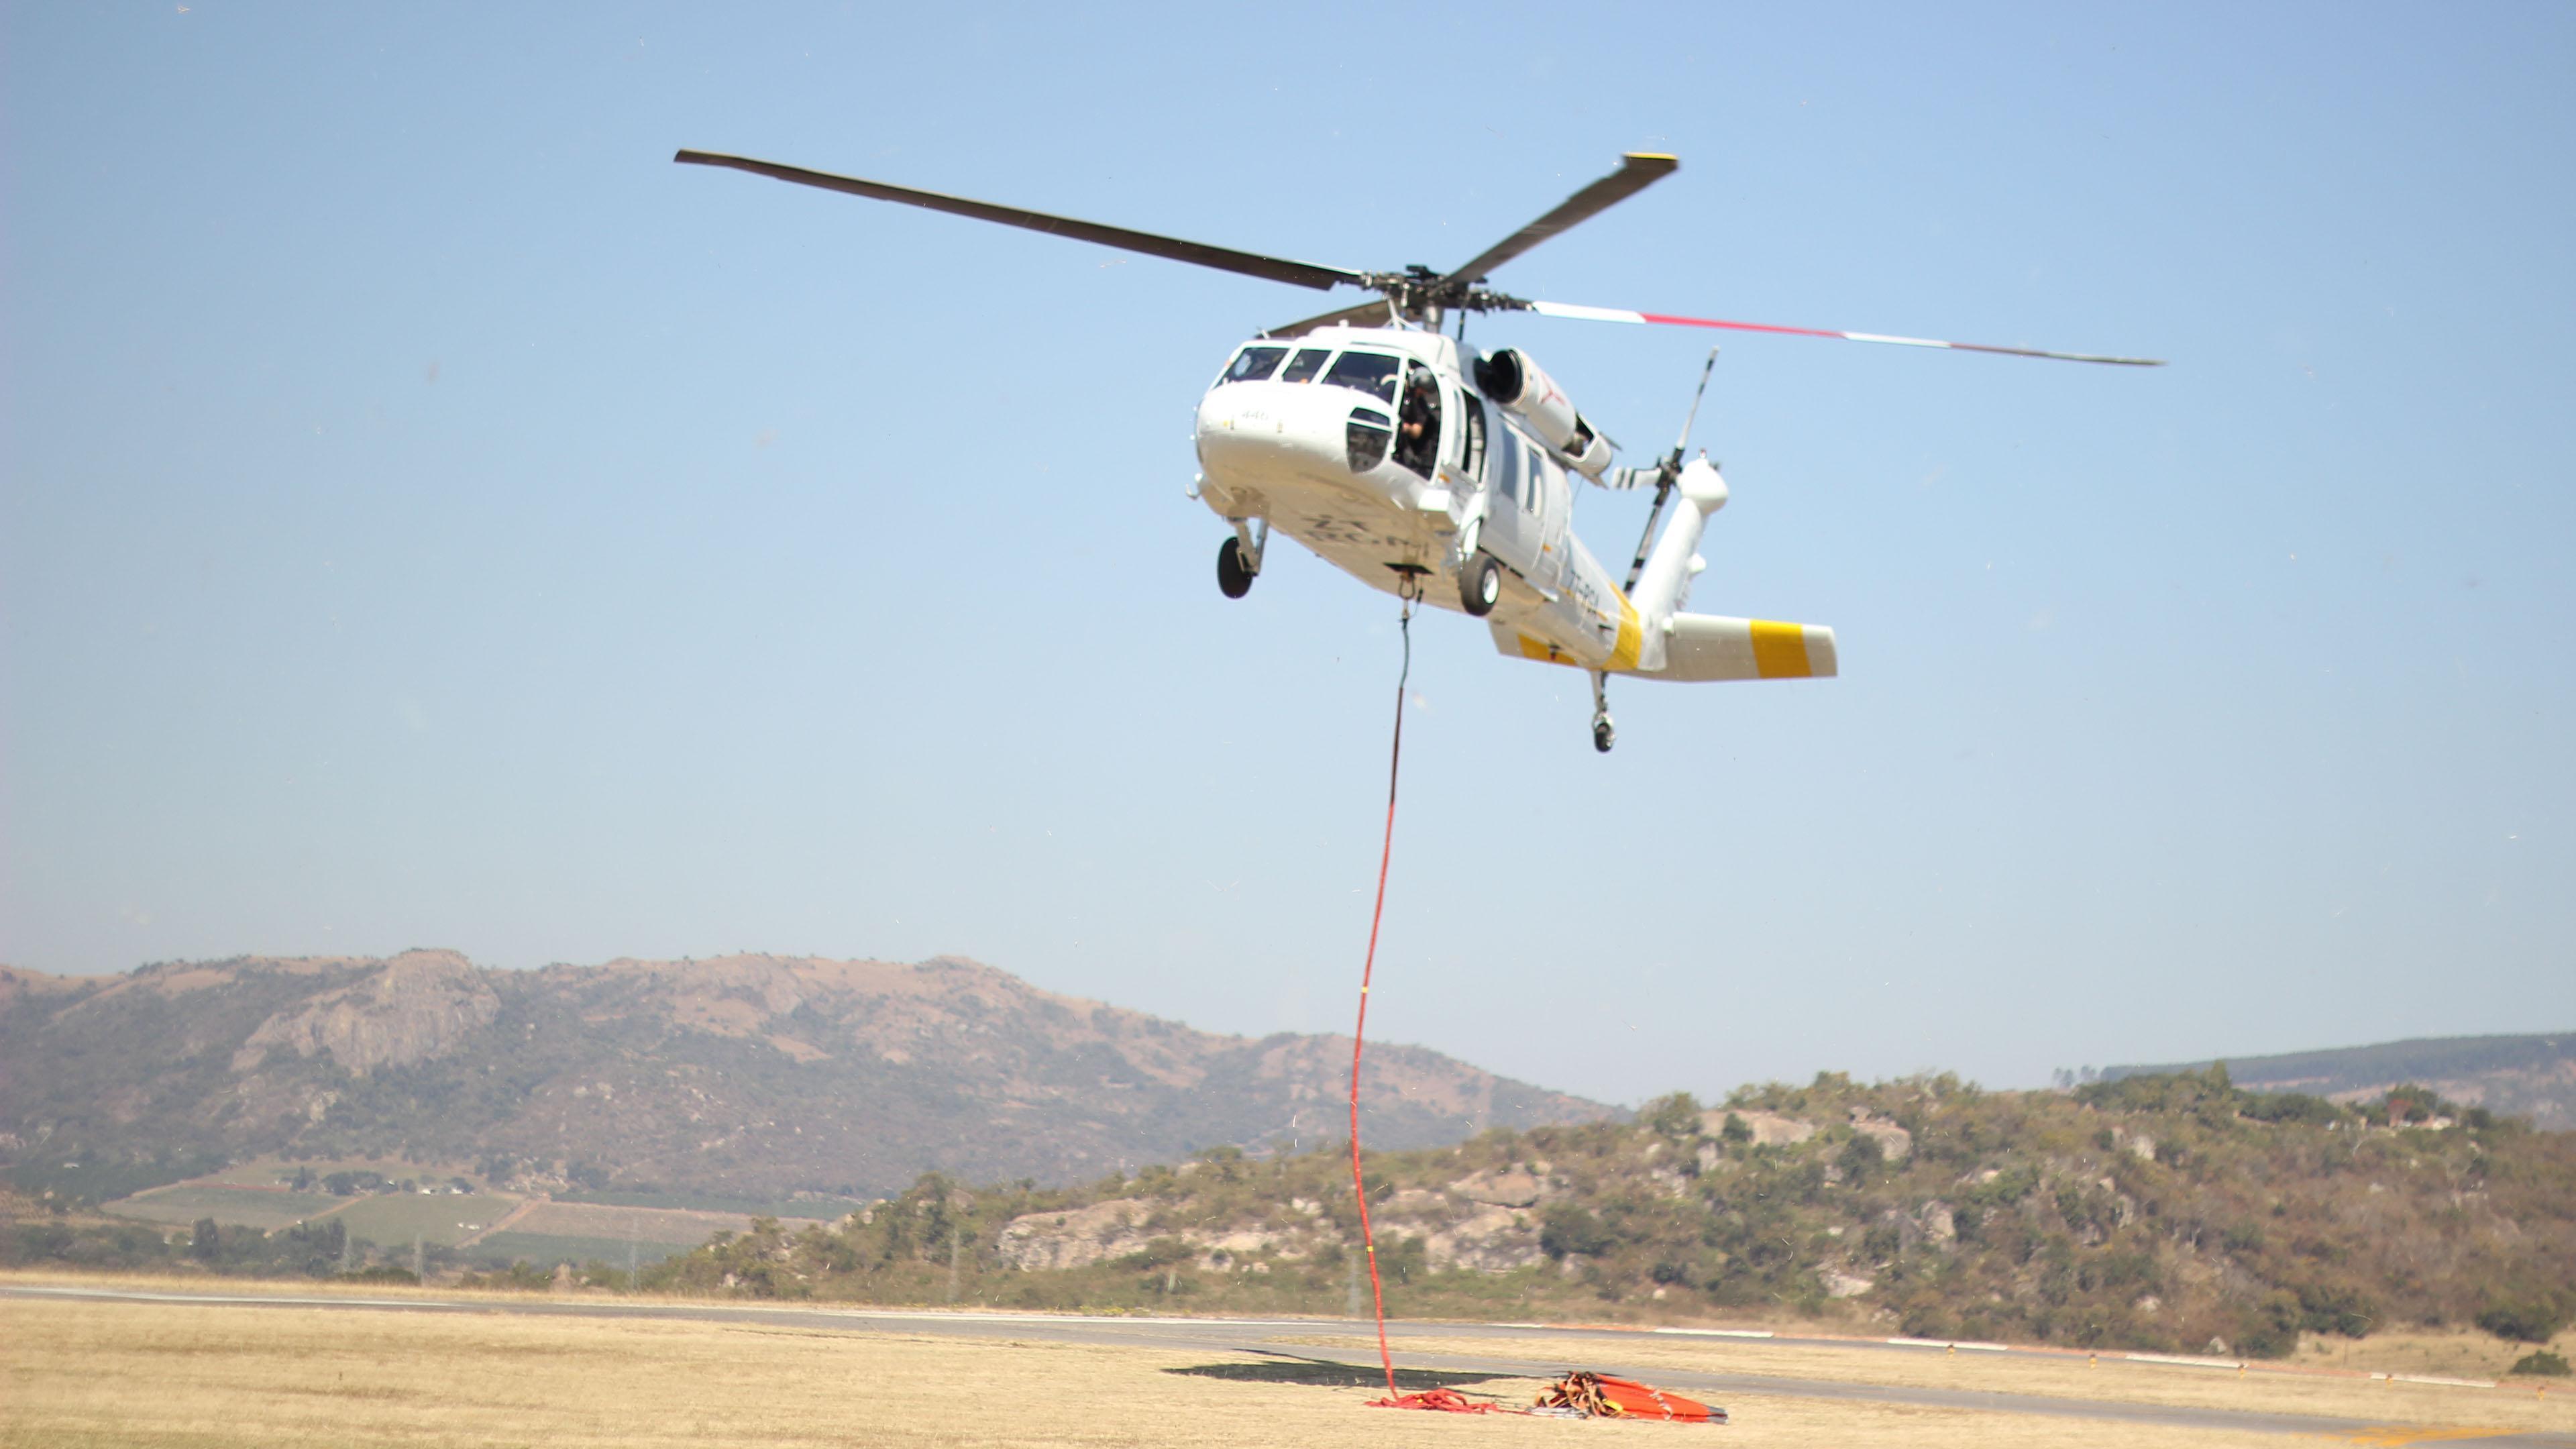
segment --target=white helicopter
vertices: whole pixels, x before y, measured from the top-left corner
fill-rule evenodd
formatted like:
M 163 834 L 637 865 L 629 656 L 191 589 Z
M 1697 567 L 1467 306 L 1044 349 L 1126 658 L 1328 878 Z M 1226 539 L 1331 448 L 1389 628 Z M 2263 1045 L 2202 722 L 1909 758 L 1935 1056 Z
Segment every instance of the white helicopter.
M 1835 635 L 1828 626 L 1684 613 L 1706 520 L 1728 500 L 1727 483 L 1704 455 L 1684 464 L 1690 420 L 1672 451 L 1649 467 L 1612 467 L 1615 446 L 1521 350 L 1481 351 L 1463 342 L 1464 313 L 1513 310 L 1580 320 L 1701 327 L 2134 366 L 2161 362 L 1528 301 L 1484 288 L 1491 270 L 1677 170 L 1672 155 L 1627 153 L 1619 168 L 1453 271 L 1364 272 L 1293 261 L 895 185 L 734 156 L 680 150 L 676 162 L 732 168 L 790 182 L 921 207 L 1312 288 L 1359 287 L 1379 294 L 1369 301 L 1267 331 L 1238 348 L 1198 406 L 1195 441 L 1202 471 L 1188 491 L 1233 527 L 1216 560 L 1221 592 L 1242 598 L 1260 572 L 1274 528 L 1371 587 L 1485 619 L 1501 653 L 1586 670 L 1592 679 L 1594 746 L 1607 753 L 1616 737 L 1605 694 L 1608 675 L 1687 681 L 1829 677 L 1836 673 Z M 1655 488 L 1645 531 L 1622 586 L 1570 530 L 1571 490 L 1575 476 L 1609 489 Z M 1684 500 L 1659 537 L 1654 532 L 1674 491 Z M 1441 331 L 1449 313 L 1459 314 L 1458 337 Z

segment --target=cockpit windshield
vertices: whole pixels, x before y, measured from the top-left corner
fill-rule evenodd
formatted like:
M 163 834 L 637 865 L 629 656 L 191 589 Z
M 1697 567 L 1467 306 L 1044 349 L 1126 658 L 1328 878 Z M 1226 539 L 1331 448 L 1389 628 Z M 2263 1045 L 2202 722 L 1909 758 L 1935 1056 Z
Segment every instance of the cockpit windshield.
M 1245 348 L 1236 356 L 1221 378 L 1221 383 L 1263 380 L 1269 378 L 1287 352 L 1285 347 L 1254 345 Z
M 1396 401 L 1397 380 L 1401 364 L 1396 356 L 1350 350 L 1342 354 L 1333 364 L 1324 380 L 1327 384 L 1343 386 L 1367 393 L 1390 405 Z
M 1331 355 L 1330 349 L 1318 348 L 1306 348 L 1298 351 L 1279 378 L 1282 382 L 1299 383 L 1312 381 Z

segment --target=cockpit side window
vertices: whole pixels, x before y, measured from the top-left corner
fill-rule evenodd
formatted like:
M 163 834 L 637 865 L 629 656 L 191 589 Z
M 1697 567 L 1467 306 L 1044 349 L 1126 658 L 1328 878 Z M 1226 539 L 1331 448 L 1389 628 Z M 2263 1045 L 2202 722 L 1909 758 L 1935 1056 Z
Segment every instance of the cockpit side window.
M 1392 405 L 1397 401 L 1397 380 L 1401 364 L 1399 359 L 1389 355 L 1356 351 L 1342 353 L 1323 380 L 1328 384 L 1352 388 L 1379 398 L 1381 402 Z
M 1274 346 L 1252 345 L 1244 348 L 1234 359 L 1223 375 L 1221 382 L 1228 383 L 1267 379 L 1277 368 L 1280 361 L 1287 353 L 1287 348 Z
M 1297 351 L 1278 380 L 1291 383 L 1311 382 L 1331 356 L 1331 349 L 1307 348 Z

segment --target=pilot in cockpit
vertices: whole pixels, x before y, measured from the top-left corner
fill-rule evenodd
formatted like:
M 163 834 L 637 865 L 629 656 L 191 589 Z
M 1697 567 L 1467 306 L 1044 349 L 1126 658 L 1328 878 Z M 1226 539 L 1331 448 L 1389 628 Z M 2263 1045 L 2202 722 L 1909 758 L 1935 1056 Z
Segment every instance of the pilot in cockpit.
M 1398 461 L 1415 472 L 1428 476 L 1433 453 L 1436 446 L 1437 395 L 1436 384 L 1426 371 L 1412 368 L 1400 405 Z

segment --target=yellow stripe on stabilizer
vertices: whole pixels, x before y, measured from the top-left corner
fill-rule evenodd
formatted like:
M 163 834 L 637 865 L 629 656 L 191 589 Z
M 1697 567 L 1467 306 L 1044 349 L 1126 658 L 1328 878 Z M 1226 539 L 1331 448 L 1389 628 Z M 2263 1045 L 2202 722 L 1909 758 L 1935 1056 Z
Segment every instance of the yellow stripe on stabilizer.
M 1523 633 L 1518 635 L 1518 646 L 1523 657 L 1542 662 L 1565 662 L 1556 648 L 1551 644 Z
M 1762 678 L 1803 678 L 1813 676 L 1805 641 L 1803 628 L 1800 624 L 1753 619 L 1750 623 L 1751 640 L 1758 676 Z
M 1624 597 L 1619 600 L 1621 616 L 1613 652 L 1605 667 L 1612 671 L 1631 671 L 1637 663 L 1643 639 L 1643 633 L 1638 613 Z

